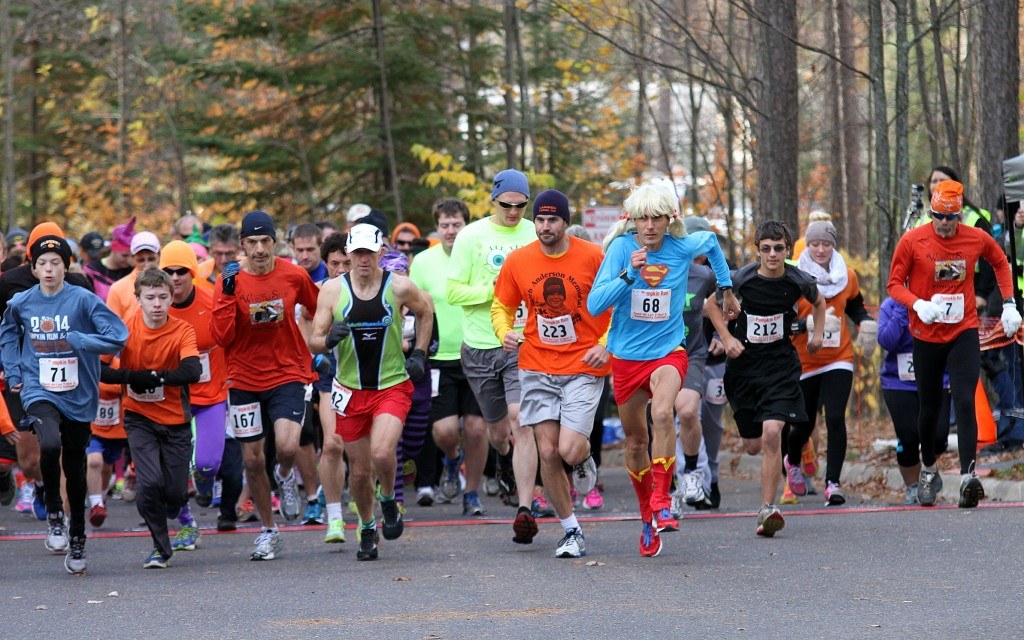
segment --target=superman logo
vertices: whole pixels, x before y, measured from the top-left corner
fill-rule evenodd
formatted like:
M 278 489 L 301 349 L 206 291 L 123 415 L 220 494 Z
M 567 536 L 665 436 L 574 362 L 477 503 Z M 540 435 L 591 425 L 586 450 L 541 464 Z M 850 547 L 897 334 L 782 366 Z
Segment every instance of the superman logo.
M 641 277 L 650 287 L 655 288 L 661 284 L 670 270 L 667 266 L 659 264 L 645 265 L 640 272 Z

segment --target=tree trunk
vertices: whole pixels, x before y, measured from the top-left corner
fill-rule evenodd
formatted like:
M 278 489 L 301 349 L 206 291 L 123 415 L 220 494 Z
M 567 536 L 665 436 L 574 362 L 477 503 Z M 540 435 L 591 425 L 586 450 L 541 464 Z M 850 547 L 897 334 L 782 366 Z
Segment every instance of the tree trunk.
M 637 8 L 638 16 L 638 26 L 634 35 L 636 41 L 635 48 L 639 54 L 634 60 L 637 76 L 638 89 L 637 93 L 636 116 L 634 129 L 636 140 L 636 158 L 633 164 L 634 179 L 638 184 L 641 179 L 643 167 L 646 163 L 645 144 L 646 94 L 647 88 L 644 57 L 646 39 L 643 32 L 645 25 L 645 15 L 642 6 Z
M 128 47 L 127 0 L 120 0 L 118 7 L 118 20 L 119 30 L 117 42 L 117 76 L 119 113 L 117 133 L 118 137 L 117 154 L 117 162 L 119 170 L 119 180 L 117 201 L 120 215 L 126 220 L 132 215 L 131 200 L 128 196 L 128 183 L 127 185 L 129 156 L 128 137 L 128 123 L 130 99 L 128 95 L 127 69 Z
M 480 107 L 478 62 L 476 58 L 476 48 L 478 33 L 475 20 L 470 20 L 468 25 L 467 48 L 465 56 L 466 63 L 465 96 L 467 123 L 467 144 L 468 156 L 467 169 L 475 175 L 479 175 L 481 166 L 480 155 L 480 143 L 477 128 L 477 111 Z M 470 12 L 476 13 L 478 6 L 477 0 L 471 0 L 470 5 Z
M 735 244 L 733 240 L 733 216 L 736 210 L 735 191 L 735 171 L 734 156 L 736 144 L 733 97 L 724 94 L 720 99 L 720 111 L 725 127 L 725 143 L 726 147 L 725 162 L 726 211 L 724 218 L 727 241 L 727 255 L 735 265 L 737 258 Z
M 894 153 L 894 195 L 901 200 L 910 194 L 909 163 L 909 60 L 908 19 L 908 0 L 893 0 L 896 16 L 895 22 L 896 38 L 896 53 L 895 120 Z
M 14 104 L 13 31 L 10 14 L 10 0 L 0 0 L 0 38 L 3 46 L 2 63 L 4 79 L 4 154 L 3 176 L 4 208 L 8 230 L 16 226 L 15 207 L 15 175 L 13 139 L 14 131 Z
M 953 110 L 950 104 L 950 98 L 946 78 L 945 64 L 941 39 L 940 18 L 940 11 L 935 0 L 929 0 L 932 23 L 933 54 L 939 89 L 939 101 L 946 134 L 946 138 L 944 147 L 950 154 L 948 161 L 953 168 L 960 170 L 959 141 Z
M 930 152 L 930 166 L 937 166 L 940 162 L 940 157 L 938 139 L 939 137 L 931 104 L 931 89 L 927 77 L 927 66 L 932 62 L 926 58 L 923 44 L 922 27 L 918 17 L 917 8 L 917 1 L 909 2 L 910 14 L 910 20 L 913 27 L 913 38 L 916 44 L 915 49 L 920 101 L 926 128 Z
M 385 139 L 385 147 L 389 168 L 389 184 L 392 194 L 396 219 L 400 224 L 403 220 L 397 164 L 390 118 L 391 107 L 387 79 L 387 74 L 385 54 L 385 43 L 383 29 L 383 19 L 380 0 L 373 0 L 373 15 L 380 79 L 381 94 L 380 99 L 382 125 Z
M 872 79 L 872 110 L 875 150 L 875 205 L 879 211 L 879 264 L 883 282 L 887 280 L 891 261 L 891 256 L 898 237 L 896 228 L 895 207 L 890 189 L 890 169 L 887 108 L 885 86 L 884 35 L 883 29 L 881 0 L 869 0 L 869 68 Z
M 515 46 L 519 69 L 520 115 L 521 124 L 520 139 L 521 150 L 520 154 L 524 168 L 530 158 L 531 165 L 535 170 L 539 170 L 538 152 L 533 121 L 533 111 L 530 102 L 530 97 L 528 68 L 523 49 L 521 24 L 518 7 L 514 7 L 513 18 Z
M 981 33 L 985 34 L 980 49 L 981 58 L 979 84 L 983 91 L 980 107 L 980 145 L 978 151 L 978 179 L 972 193 L 972 200 L 980 206 L 993 210 L 1003 190 L 1002 160 L 1019 155 L 1019 29 L 1019 10 L 1017 2 L 988 2 L 981 5 Z
M 826 106 L 828 130 L 834 132 L 829 142 L 830 192 L 831 197 L 827 208 L 833 217 L 832 221 L 845 245 L 848 240 L 851 224 L 845 200 L 846 193 L 845 182 L 845 143 L 842 102 L 843 98 L 840 66 L 836 61 L 839 53 L 838 16 L 838 9 L 834 0 L 830 5 L 830 10 L 824 13 L 824 28 L 825 52 L 836 59 L 829 59 L 826 63 L 829 85 Z
M 841 103 L 841 116 L 843 125 L 844 153 L 843 169 L 844 181 L 844 215 L 848 221 L 847 247 L 854 255 L 868 255 L 867 244 L 868 213 L 865 207 L 865 164 L 867 128 L 860 106 L 861 93 L 858 87 L 859 76 L 850 69 L 857 67 L 857 49 L 861 36 L 855 30 L 850 0 L 837 0 L 836 15 L 838 34 L 838 54 L 844 65 L 839 70 L 842 90 Z
M 513 93 L 515 85 L 515 56 L 514 24 L 516 7 L 514 0 L 505 0 L 504 11 L 505 50 L 503 88 L 506 115 L 505 132 L 506 163 L 509 169 L 517 166 L 515 106 L 515 99 Z

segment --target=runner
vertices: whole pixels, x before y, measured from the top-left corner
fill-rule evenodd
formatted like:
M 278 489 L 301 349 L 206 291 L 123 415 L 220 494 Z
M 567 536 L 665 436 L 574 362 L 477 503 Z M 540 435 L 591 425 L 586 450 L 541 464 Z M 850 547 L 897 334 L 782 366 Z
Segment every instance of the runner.
M 126 224 L 115 226 L 109 245 L 109 254 L 102 259 L 90 261 L 83 266 L 83 272 L 91 281 L 94 291 L 102 300 L 106 301 L 110 289 L 113 284 L 132 273 L 134 269 L 130 247 L 131 240 L 135 234 L 134 227 L 136 219 L 134 215 Z M 98 235 L 100 249 L 103 249 L 103 238 L 98 233 L 91 240 L 90 246 L 95 247 Z M 83 247 L 87 246 L 83 236 Z
M 214 298 L 212 330 L 214 340 L 226 350 L 229 386 L 229 426 L 241 445 L 248 488 L 256 505 L 263 527 L 251 556 L 251 560 L 273 560 L 281 551 L 283 543 L 273 517 L 263 441 L 269 428 L 274 431 L 278 464 L 274 474 L 282 493 L 281 509 L 285 519 L 294 520 L 299 516 L 299 502 L 293 465 L 298 451 L 302 421 L 306 410 L 306 385 L 315 379 L 310 367 L 310 355 L 296 322 L 296 306 L 313 309 L 318 290 L 302 268 L 274 256 L 276 233 L 272 219 L 264 211 L 250 211 L 243 218 L 241 228 L 242 246 L 246 256 L 240 263 L 228 263 L 221 275 Z
M 491 323 L 491 304 L 494 297 L 494 283 L 508 253 L 537 239 L 534 225 L 522 217 L 531 195 L 525 174 L 508 168 L 495 176 L 491 194 L 495 212 L 490 216 L 467 225 L 455 239 L 450 256 L 446 294 L 448 304 L 462 308 L 463 346 L 461 352 L 462 367 L 476 398 L 487 428 L 489 440 L 497 453 L 496 476 L 505 499 L 512 500 L 518 486 L 518 511 L 514 524 L 514 542 L 528 544 L 536 534 L 536 522 L 531 512 L 537 464 L 536 443 L 531 429 L 521 427 L 518 419 L 521 390 L 518 374 L 518 353 L 504 351 Z M 520 306 L 513 327 L 520 330 L 525 324 L 525 306 Z M 519 445 L 513 447 L 510 436 Z
M 429 345 L 432 327 L 431 310 L 422 293 L 408 278 L 383 271 L 378 264 L 384 243 L 382 231 L 371 225 L 358 224 L 350 230 L 346 249 L 353 262 L 352 271 L 325 284 L 321 290 L 309 346 L 314 353 L 324 353 L 337 347 L 338 371 L 332 404 L 338 415 L 337 430 L 346 444 L 350 467 L 349 482 L 358 509 L 360 547 L 357 560 L 376 560 L 378 536 L 374 514 L 373 480 L 379 483 L 378 496 L 383 516 L 382 532 L 385 539 L 397 539 L 403 532 L 402 510 L 395 499 L 396 449 L 412 399 L 413 382 L 423 378 L 427 368 L 426 351 Z M 411 309 L 416 317 L 417 329 L 415 347 L 407 360 L 402 351 L 402 323 L 398 319 L 402 306 Z
M 598 246 L 564 234 L 571 217 L 567 196 L 553 189 L 541 193 L 533 204 L 533 219 L 539 240 L 509 254 L 499 274 L 492 306 L 492 324 L 506 351 L 518 353 L 519 373 L 522 389 L 520 424 L 533 428 L 540 456 L 540 474 L 564 531 L 554 553 L 558 558 L 578 558 L 587 554 L 584 533 L 574 513 L 570 487 L 563 463 L 573 467 L 577 492 L 587 495 L 597 483 L 597 470 L 590 453 L 590 436 L 606 376 L 610 372 L 609 355 L 603 343 L 610 318 L 608 311 L 594 318 L 584 306 L 603 258 Z M 527 323 L 522 332 L 512 329 L 516 311 L 524 301 L 528 309 Z
M 825 304 L 811 276 L 784 261 L 793 244 L 789 231 L 780 221 L 768 220 L 758 225 L 755 236 L 760 262 L 749 264 L 735 272 L 733 280 L 737 295 L 743 304 L 743 312 L 727 326 L 715 298 L 708 299 L 707 313 L 719 334 L 730 359 L 726 366 L 724 386 L 745 451 L 752 456 L 764 451 L 761 466 L 761 489 L 762 505 L 757 516 L 756 535 L 771 537 L 785 526 L 785 521 L 775 502 L 778 493 L 782 463 L 782 432 L 785 423 L 806 422 L 807 418 L 799 383 L 801 368 L 795 347 L 787 337 L 796 318 L 796 303 L 802 297 L 813 304 L 813 335 L 808 343 L 808 352 L 814 354 L 820 350 L 825 328 Z
M 221 224 L 212 229 L 209 236 L 209 252 L 210 258 L 200 263 L 195 284 L 214 293 L 217 278 L 228 263 L 238 260 L 242 253 L 239 235 L 237 227 L 231 224 Z
M 107 304 L 122 320 L 126 320 L 138 310 L 137 298 L 135 294 L 134 283 L 140 273 L 151 266 L 155 267 L 159 262 L 160 243 L 156 235 L 151 232 L 138 232 L 131 239 L 130 249 L 135 268 L 130 274 L 114 283 L 110 288 L 106 300 Z
M 586 306 L 591 314 L 613 310 L 608 346 L 611 353 L 615 397 L 626 438 L 626 464 L 639 501 L 642 529 L 639 546 L 642 557 L 656 557 L 663 547 L 658 530 L 676 530 L 679 524 L 671 514 L 670 488 L 675 464 L 673 405 L 686 375 L 687 361 L 683 312 L 689 269 L 694 256 L 707 253 L 731 318 L 740 310 L 731 290 L 732 284 L 725 259 L 714 233 L 700 232 L 688 236 L 678 212 L 678 200 L 670 189 L 652 184 L 642 184 L 623 203 L 625 214 L 605 238 L 606 254 Z M 652 403 L 652 430 L 649 438 L 646 417 L 648 398 Z
M 34 431 L 40 443 L 42 475 L 50 490 L 45 493 L 48 523 L 46 548 L 56 553 L 66 553 L 65 568 L 72 574 L 85 574 L 85 502 L 86 498 L 85 451 L 90 436 L 89 423 L 96 415 L 99 394 L 100 354 L 113 354 L 120 350 L 128 336 L 126 327 L 93 293 L 81 287 L 65 286 L 64 277 L 71 260 L 71 248 L 61 236 L 46 235 L 34 240 L 29 249 L 33 273 L 40 279 L 39 285 L 14 297 L 7 306 L 0 329 L 0 350 L 6 381 L 12 393 L 19 394 L 26 413 L 18 428 Z M 60 491 L 62 465 L 70 509 L 70 525 L 66 531 Z M 22 432 L 16 438 L 30 437 Z
M 958 181 L 940 181 L 933 189 L 930 203 L 932 224 L 917 227 L 903 235 L 894 251 L 888 284 L 889 296 L 915 312 L 909 319 L 914 340 L 913 355 L 920 404 L 919 429 L 922 468 L 918 489 L 918 502 L 926 506 L 935 504 L 937 476 L 935 441 L 942 394 L 943 371 L 948 372 L 957 422 L 961 475 L 959 507 L 973 509 L 984 496 L 984 489 L 974 470 L 977 447 L 977 430 L 974 396 L 980 373 L 980 353 L 977 312 L 973 303 L 975 267 L 981 258 L 993 267 L 1003 300 L 1002 325 L 1006 336 L 1014 336 L 1022 320 L 1013 298 L 1012 278 L 1008 262 L 995 240 L 985 231 L 959 223 L 963 207 L 963 187 Z
M 102 381 L 125 385 L 124 423 L 137 475 L 136 505 L 150 532 L 154 547 L 143 564 L 144 568 L 166 568 L 174 550 L 194 549 L 199 541 L 199 530 L 188 508 L 188 477 L 192 452 L 192 439 L 189 385 L 199 382 L 203 369 L 196 343 L 196 332 L 187 321 L 169 316 L 174 286 L 169 275 L 156 268 L 149 268 L 135 278 L 135 288 L 140 309 L 126 321 L 130 336 L 121 351 L 119 368 L 103 366 Z M 167 525 L 168 517 L 178 519 L 181 528 L 172 547 Z
M 447 273 L 453 245 L 469 219 L 469 210 L 462 201 L 454 198 L 443 198 L 434 203 L 433 216 L 442 242 L 416 255 L 409 277 L 432 298 L 434 305 L 440 339 L 438 352 L 430 361 L 432 381 L 431 421 L 433 425 L 433 436 L 443 455 L 443 469 L 439 486 L 440 501 L 451 502 L 458 497 L 460 490 L 460 469 L 465 462 L 465 492 L 463 496 L 463 515 L 482 516 L 486 514 L 478 496 L 488 453 L 486 433 L 479 406 L 461 366 L 462 324 L 462 310 L 446 301 L 446 281 L 436 275 Z M 464 444 L 460 447 L 460 420 Z
M 127 447 L 127 436 L 124 430 L 122 405 L 121 401 L 122 391 L 121 385 L 101 382 L 99 389 L 100 396 L 96 415 L 90 426 L 91 436 L 86 450 L 87 458 L 87 487 L 90 510 L 89 515 L 90 524 L 95 528 L 101 527 L 108 516 L 105 500 L 106 491 L 116 463 L 121 460 Z M 102 363 L 110 363 L 110 356 L 103 356 Z M 111 366 L 118 367 L 118 361 L 115 357 Z

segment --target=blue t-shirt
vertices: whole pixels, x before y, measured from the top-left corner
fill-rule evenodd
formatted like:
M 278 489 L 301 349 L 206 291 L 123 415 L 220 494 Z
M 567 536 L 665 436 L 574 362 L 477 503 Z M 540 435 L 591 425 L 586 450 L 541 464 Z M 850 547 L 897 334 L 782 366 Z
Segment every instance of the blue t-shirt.
M 307 271 L 313 282 L 316 283 L 320 282 L 327 278 L 328 273 L 326 265 L 322 260 L 315 269 L 311 271 Z

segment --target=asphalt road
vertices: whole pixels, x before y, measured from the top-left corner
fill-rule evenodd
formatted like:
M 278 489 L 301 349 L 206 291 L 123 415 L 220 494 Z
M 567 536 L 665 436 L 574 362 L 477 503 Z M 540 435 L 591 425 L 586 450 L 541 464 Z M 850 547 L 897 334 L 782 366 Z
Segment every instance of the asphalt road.
M 0 517 L 0 616 L 4 638 L 258 637 L 263 638 L 577 638 L 676 637 L 911 638 L 1024 637 L 1018 607 L 1023 592 L 1021 523 L 1024 507 L 989 504 L 976 510 L 903 508 L 858 504 L 855 497 L 846 507 L 823 509 L 818 502 L 786 509 L 787 527 L 773 540 L 760 539 L 753 534 L 757 492 L 752 481 L 724 479 L 722 512 L 687 513 L 681 532 L 664 534 L 665 550 L 655 559 L 638 557 L 639 523 L 633 519 L 635 500 L 621 468 L 605 472 L 606 509 L 581 513 L 590 554 L 582 560 L 561 560 L 551 557 L 560 533 L 557 522 L 546 523 L 532 546 L 511 543 L 511 509 L 486 498 L 489 514 L 505 521 L 468 521 L 454 505 L 409 508 L 410 525 L 400 540 L 382 543 L 379 562 L 356 562 L 354 530 L 345 545 L 324 545 L 322 529 L 288 528 L 283 553 L 275 562 L 253 563 L 247 559 L 256 531 L 204 536 L 199 550 L 176 554 L 168 570 L 142 570 L 141 564 L 152 545 L 144 534 L 125 533 L 139 525 L 133 504 L 111 502 L 112 517 L 100 532 L 89 532 L 87 577 L 72 577 L 63 570 L 62 557 L 48 554 L 39 539 L 43 524 L 4 507 Z M 215 512 L 197 509 L 201 524 L 213 524 Z

